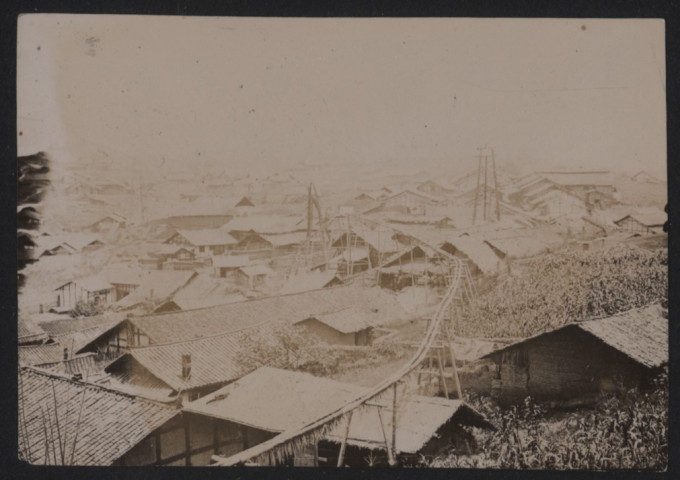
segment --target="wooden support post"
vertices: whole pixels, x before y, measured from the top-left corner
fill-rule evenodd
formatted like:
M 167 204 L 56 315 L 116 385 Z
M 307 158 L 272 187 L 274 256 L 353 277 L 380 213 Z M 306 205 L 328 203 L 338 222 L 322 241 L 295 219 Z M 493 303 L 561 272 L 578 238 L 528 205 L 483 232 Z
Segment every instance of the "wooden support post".
M 459 400 L 463 399 L 461 386 L 458 374 L 456 362 L 455 351 L 453 345 L 453 340 L 448 329 L 446 331 L 448 345 L 452 363 L 453 375 L 455 382 L 457 395 Z
M 446 400 L 447 399 L 449 399 L 448 389 L 446 383 L 442 362 L 442 357 L 440 349 L 437 349 L 437 357 L 439 370 L 440 388 L 442 388 L 444 392 Z
M 392 441 L 391 445 L 392 449 L 392 454 L 393 458 L 396 457 L 396 439 L 397 417 L 397 381 L 393 385 L 393 394 L 392 417 Z M 396 465 L 396 460 L 392 460 L 395 462 L 391 466 Z
M 185 413 L 183 416 L 183 421 L 185 433 L 185 466 L 191 466 L 191 453 L 190 430 L 190 423 L 188 418 Z
M 337 465 L 338 468 L 343 466 L 346 447 L 347 440 L 350 428 L 353 412 L 354 411 L 350 411 L 348 416 L 344 434 L 340 448 Z
M 394 454 L 395 450 L 393 445 L 390 445 L 387 434 L 384 422 L 382 415 L 382 407 L 377 405 L 377 410 L 379 418 L 380 424 L 381 429 L 387 452 L 388 460 L 389 465 L 396 465 L 396 459 L 394 458 Z

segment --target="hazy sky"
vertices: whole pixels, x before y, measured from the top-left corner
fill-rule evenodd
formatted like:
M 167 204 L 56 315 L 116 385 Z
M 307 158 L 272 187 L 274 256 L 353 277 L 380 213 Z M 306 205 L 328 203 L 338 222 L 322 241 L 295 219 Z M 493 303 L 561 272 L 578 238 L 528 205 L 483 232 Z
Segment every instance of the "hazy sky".
M 494 146 L 498 163 L 525 162 L 533 168 L 550 168 L 560 164 L 633 172 L 644 169 L 665 177 L 666 147 L 664 22 L 651 20 L 346 19 L 294 19 L 56 15 L 26 15 L 19 18 L 18 69 L 18 105 L 19 155 L 48 150 L 58 162 L 105 158 L 122 167 L 213 161 L 239 167 L 354 161 L 379 161 L 471 163 L 479 145 Z

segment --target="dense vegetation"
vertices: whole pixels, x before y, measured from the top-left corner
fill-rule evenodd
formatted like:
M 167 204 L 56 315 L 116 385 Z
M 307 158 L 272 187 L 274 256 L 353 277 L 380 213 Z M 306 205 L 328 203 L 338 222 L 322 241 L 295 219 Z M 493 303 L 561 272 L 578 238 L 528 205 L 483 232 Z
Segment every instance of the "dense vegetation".
M 668 254 L 665 248 L 653 252 L 630 246 L 618 245 L 609 249 L 586 252 L 562 252 L 535 258 L 513 267 L 513 273 L 500 279 L 486 291 L 480 294 L 475 304 L 465 310 L 458 326 L 457 334 L 472 337 L 527 337 L 563 325 L 568 322 L 608 316 L 655 302 L 664 301 L 667 297 L 668 282 L 667 275 Z
M 552 412 L 527 398 L 523 406 L 502 410 L 489 399 L 475 396 L 471 396 L 466 399 L 496 427 L 497 431 L 478 434 L 478 453 L 472 456 L 458 455 L 454 453 L 425 462 L 429 466 L 442 467 L 529 469 L 581 469 L 596 470 L 619 469 L 637 469 L 664 470 L 668 460 L 667 429 L 668 421 L 668 377 L 666 372 L 656 379 L 655 388 L 650 392 L 631 390 L 619 395 L 609 395 L 591 409 L 584 409 L 569 413 Z
M 266 330 L 241 335 L 238 339 L 239 351 L 236 357 L 240 368 L 247 372 L 263 366 L 302 371 L 321 376 L 327 376 L 345 372 L 352 369 L 378 364 L 405 357 L 408 353 L 403 346 L 386 342 L 367 347 L 348 347 L 328 345 L 315 337 L 304 332 L 303 328 L 282 323 Z

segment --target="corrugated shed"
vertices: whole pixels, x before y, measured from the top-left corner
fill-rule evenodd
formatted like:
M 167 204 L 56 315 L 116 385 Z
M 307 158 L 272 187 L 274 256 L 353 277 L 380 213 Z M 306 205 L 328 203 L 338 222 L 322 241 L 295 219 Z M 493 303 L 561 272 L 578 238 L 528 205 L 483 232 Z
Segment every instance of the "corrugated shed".
M 177 414 L 177 409 L 96 386 L 72 381 L 60 376 L 23 367 L 19 373 L 19 429 L 19 450 L 26 460 L 33 464 L 42 465 L 60 464 L 93 466 L 98 465 L 110 465 L 155 430 Z M 48 429 L 49 422 L 55 423 L 58 417 L 60 434 L 65 453 L 63 462 L 60 454 L 56 428 Z
M 397 453 L 407 453 L 416 454 L 436 434 L 437 430 L 452 418 L 459 412 L 465 410 L 466 415 L 461 419 L 460 424 L 491 428 L 490 424 L 485 420 L 483 416 L 460 400 L 451 400 L 435 397 L 414 396 L 407 399 L 399 408 L 397 419 L 396 440 L 395 445 Z M 348 444 L 364 448 L 375 449 L 385 449 L 385 443 L 377 411 L 377 407 L 357 410 L 353 415 L 347 439 Z M 373 403 L 384 406 L 382 417 L 389 437 L 392 427 L 391 403 L 385 399 Z M 344 437 L 345 424 L 341 423 L 334 428 L 326 435 L 326 439 L 340 443 Z
M 176 391 L 194 388 L 227 382 L 238 378 L 243 372 L 236 366 L 235 357 L 240 347 L 233 332 L 201 339 L 147 347 L 131 348 L 129 352 L 107 366 L 105 371 L 117 376 L 119 372 L 125 371 L 124 364 L 133 360 L 137 362 L 146 369 L 149 373 L 169 386 Z M 182 355 L 191 355 L 191 372 L 187 379 L 182 378 Z
M 336 311 L 351 306 L 373 309 L 379 321 L 383 324 L 406 320 L 406 313 L 393 295 L 378 288 L 364 288 L 354 285 L 347 285 L 291 294 L 259 298 L 247 301 L 194 310 L 130 317 L 130 321 L 142 331 L 146 333 L 154 343 L 165 343 L 188 340 L 237 330 L 258 325 L 271 324 L 275 322 L 294 322 L 314 315 Z
M 280 432 L 302 426 L 310 421 L 338 408 L 349 401 L 355 399 L 364 392 L 364 388 L 302 373 L 267 367 L 261 367 L 231 384 L 209 395 L 185 405 L 184 410 L 190 412 L 230 421 L 271 432 Z

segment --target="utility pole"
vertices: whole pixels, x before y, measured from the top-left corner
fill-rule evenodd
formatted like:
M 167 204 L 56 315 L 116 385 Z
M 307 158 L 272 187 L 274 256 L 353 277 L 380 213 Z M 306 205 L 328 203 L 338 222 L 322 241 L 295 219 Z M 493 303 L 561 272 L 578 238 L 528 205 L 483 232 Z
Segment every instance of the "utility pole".
M 473 215 L 473 224 L 476 224 L 477 220 L 478 205 L 480 201 L 482 202 L 480 209 L 482 213 L 482 221 L 486 222 L 492 218 L 496 220 L 500 220 L 500 194 L 498 188 L 494 148 L 478 147 L 479 154 L 475 157 L 478 159 L 478 168 L 477 181 L 474 198 Z M 489 191 L 491 187 L 489 184 L 489 163 L 491 163 L 491 177 L 493 180 L 493 193 L 495 198 L 495 202 L 490 198 L 491 192 Z M 495 205 L 495 215 L 492 214 Z M 491 156 L 491 162 L 488 161 Z

